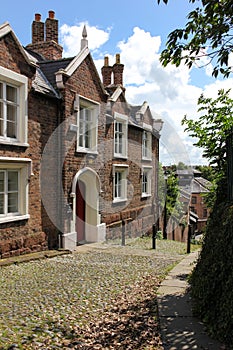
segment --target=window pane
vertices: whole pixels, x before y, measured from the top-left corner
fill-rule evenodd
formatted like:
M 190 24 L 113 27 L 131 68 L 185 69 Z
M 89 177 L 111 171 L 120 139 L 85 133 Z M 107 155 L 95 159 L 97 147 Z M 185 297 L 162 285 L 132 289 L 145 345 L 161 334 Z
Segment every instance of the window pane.
M 18 191 L 18 172 L 14 171 L 9 171 L 8 174 L 8 192 L 14 191 Z
M 15 123 L 16 119 L 17 111 L 17 107 L 13 105 L 9 105 L 8 103 L 7 108 L 7 120 L 12 121 L 14 121 Z
M 4 194 L 0 194 L 0 214 L 4 214 Z
M 4 172 L 0 172 L 0 193 L 4 192 Z
M 13 105 L 9 105 L 8 103 L 7 108 L 7 137 L 16 138 L 16 121 L 17 107 Z
M 85 134 L 85 148 L 90 148 L 90 138 L 88 130 Z
M 122 196 L 122 173 L 120 172 L 116 172 L 115 175 L 115 198 L 121 198 Z
M 118 153 L 122 154 L 123 152 L 123 142 L 122 135 L 119 135 L 119 148 Z
M 84 136 L 80 135 L 79 140 L 79 146 L 82 147 L 83 147 L 83 137 Z
M 17 103 L 17 89 L 14 87 L 7 85 L 6 92 L 6 97 L 7 101 L 11 101 L 12 102 Z
M 92 111 L 91 109 L 87 109 L 86 112 L 86 119 L 90 122 L 91 121 L 91 117 Z
M 3 102 L 0 102 L 0 136 L 4 136 L 4 124 L 3 117 L 4 119 L 4 114 L 3 114 L 4 112 L 3 108 L 4 108 Z
M 8 213 L 14 213 L 18 212 L 18 193 L 9 193 L 8 196 Z
M 3 102 L 0 101 L 0 118 L 3 119 Z
M 7 137 L 14 138 L 16 138 L 16 124 L 12 122 L 7 122 Z
M 3 85 L 4 84 L 0 83 L 0 99 L 4 98 L 3 97 Z

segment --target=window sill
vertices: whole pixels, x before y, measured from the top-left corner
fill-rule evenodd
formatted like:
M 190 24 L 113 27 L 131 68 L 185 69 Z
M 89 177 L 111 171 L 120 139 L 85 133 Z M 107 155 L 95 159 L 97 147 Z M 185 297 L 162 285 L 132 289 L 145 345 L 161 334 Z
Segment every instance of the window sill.
M 26 220 L 30 218 L 30 215 L 28 214 L 24 214 L 26 215 L 9 216 L 5 216 L 0 218 L 0 224 L 5 223 L 18 221 L 22 220 Z
M 113 204 L 115 204 L 125 202 L 127 201 L 127 198 L 118 198 L 113 200 Z
M 81 148 L 80 148 L 76 149 L 77 154 L 78 153 L 89 154 L 98 155 L 98 152 L 97 151 L 93 151 L 89 149 Z
M 143 193 L 141 196 L 141 198 L 146 198 L 151 197 L 151 194 L 147 193 L 149 194 L 146 193 Z
M 0 144 L 2 144 L 12 146 L 25 147 L 29 147 L 29 144 L 27 143 L 22 142 L 15 140 L 17 141 L 5 139 L 0 138 Z
M 127 160 L 128 158 L 128 156 L 127 155 L 119 154 L 114 154 L 114 158 L 124 159 Z
M 142 161 L 150 161 L 151 163 L 152 159 L 151 157 L 150 157 L 142 157 Z

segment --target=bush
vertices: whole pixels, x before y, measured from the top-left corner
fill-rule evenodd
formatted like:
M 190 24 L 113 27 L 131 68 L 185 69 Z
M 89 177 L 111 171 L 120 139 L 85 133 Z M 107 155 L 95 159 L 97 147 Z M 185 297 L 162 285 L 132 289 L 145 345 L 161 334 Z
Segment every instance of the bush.
M 232 260 L 233 254 L 233 206 L 229 204 L 220 203 L 222 204 L 216 204 L 211 215 L 208 223 L 201 253 L 196 266 L 190 278 L 191 290 L 193 301 L 194 312 L 196 316 L 200 317 L 206 324 L 211 335 L 228 345 L 228 349 L 233 349 L 233 293 L 233 264 Z
M 163 232 L 161 231 L 157 231 L 156 235 L 156 239 L 161 240 L 163 239 Z

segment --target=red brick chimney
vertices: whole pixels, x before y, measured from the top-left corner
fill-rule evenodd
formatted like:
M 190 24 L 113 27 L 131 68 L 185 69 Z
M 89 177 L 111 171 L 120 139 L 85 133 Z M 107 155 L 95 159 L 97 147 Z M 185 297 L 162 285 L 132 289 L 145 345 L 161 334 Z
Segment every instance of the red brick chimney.
M 104 61 L 104 65 L 101 70 L 103 80 L 103 84 L 105 88 L 106 87 L 112 84 L 112 68 L 113 67 L 109 66 L 109 58 L 106 56 L 105 55 Z
M 55 19 L 55 11 L 49 11 L 49 16 L 46 20 L 45 25 L 41 20 L 41 14 L 35 14 L 35 19 L 32 24 L 32 44 L 27 45 L 26 49 L 27 48 L 40 54 L 44 56 L 45 59 L 50 60 L 57 60 L 62 58 L 62 53 L 63 49 L 58 43 L 58 20 Z
M 120 63 L 120 54 L 116 54 L 116 63 L 113 65 L 112 70 L 113 68 L 114 85 L 122 85 L 123 87 L 123 75 L 124 65 Z
M 32 24 L 32 44 L 34 44 L 38 42 L 43 42 L 44 40 L 44 24 L 45 23 L 41 22 L 41 15 L 39 14 L 35 14 L 35 19 Z
M 55 12 L 53 11 L 49 11 L 49 16 L 46 20 L 45 24 L 46 30 L 46 41 L 48 42 L 53 40 L 54 41 L 57 43 L 58 43 L 58 20 L 55 19 Z

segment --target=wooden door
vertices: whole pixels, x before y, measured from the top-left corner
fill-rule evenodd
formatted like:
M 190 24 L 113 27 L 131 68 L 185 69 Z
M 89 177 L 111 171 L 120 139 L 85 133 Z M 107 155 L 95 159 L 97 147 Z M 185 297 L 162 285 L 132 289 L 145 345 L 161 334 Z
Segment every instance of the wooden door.
M 86 207 L 85 198 L 85 194 L 86 190 L 85 185 L 82 181 L 78 181 L 77 183 L 76 190 L 76 226 L 77 238 L 77 242 L 80 242 L 85 240 L 85 211 Z

